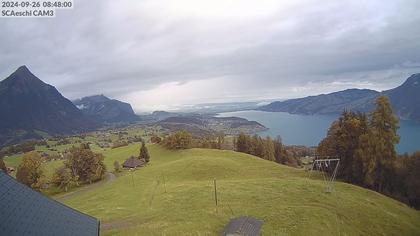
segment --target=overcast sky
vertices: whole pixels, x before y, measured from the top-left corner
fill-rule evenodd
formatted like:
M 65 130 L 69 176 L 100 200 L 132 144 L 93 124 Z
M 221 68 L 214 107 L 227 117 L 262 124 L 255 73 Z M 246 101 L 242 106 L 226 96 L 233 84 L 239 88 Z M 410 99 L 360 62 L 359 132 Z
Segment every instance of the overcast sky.
M 33 73 L 46 82 L 55 86 L 65 96 L 71 99 L 94 94 L 102 94 L 131 103 L 135 111 L 144 111 L 175 108 L 182 104 L 243 101 L 278 98 L 292 98 L 356 87 L 383 90 L 397 86 L 413 73 L 420 73 L 420 1 L 386 1 L 382 0 L 344 1 L 216 0 L 201 1 L 197 0 L 138 0 L 75 0 L 74 9 L 58 11 L 56 18 L 34 18 L 14 19 L 0 18 L 0 78 L 4 78 L 25 63 Z

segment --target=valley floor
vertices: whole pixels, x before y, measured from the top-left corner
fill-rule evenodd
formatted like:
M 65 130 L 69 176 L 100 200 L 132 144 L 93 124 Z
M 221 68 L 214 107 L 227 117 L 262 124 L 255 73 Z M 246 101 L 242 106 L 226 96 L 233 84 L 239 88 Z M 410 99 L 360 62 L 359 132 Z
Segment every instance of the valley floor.
M 326 193 L 324 183 L 320 175 L 314 175 L 308 180 L 308 172 L 280 165 L 245 154 L 228 151 L 201 149 L 194 149 L 179 151 L 168 151 L 156 145 L 150 145 L 151 163 L 147 167 L 141 168 L 133 172 L 125 171 L 113 181 L 107 182 L 85 191 L 64 198 L 56 197 L 63 203 L 101 220 L 101 234 L 106 235 L 220 235 L 224 227 L 231 218 L 245 215 L 255 217 L 264 221 L 262 235 L 420 235 L 420 212 L 410 208 L 399 202 L 372 191 L 344 183 L 336 183 L 332 193 Z M 138 154 L 139 145 L 130 145 L 122 148 L 109 149 L 104 152 L 106 164 L 110 172 L 116 159 L 121 163 L 129 156 Z M 215 207 L 213 179 L 217 180 L 218 201 L 219 205 Z

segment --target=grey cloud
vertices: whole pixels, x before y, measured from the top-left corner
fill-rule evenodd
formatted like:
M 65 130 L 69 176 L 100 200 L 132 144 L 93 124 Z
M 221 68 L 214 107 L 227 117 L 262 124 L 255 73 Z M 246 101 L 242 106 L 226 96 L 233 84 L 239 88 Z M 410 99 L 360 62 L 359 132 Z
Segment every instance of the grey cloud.
M 175 14 L 165 8 L 166 2 L 158 0 L 141 2 L 101 0 L 84 1 L 76 0 L 74 10 L 59 11 L 55 19 L 0 19 L 0 76 L 4 78 L 21 64 L 26 64 L 42 79 L 55 86 L 67 96 L 71 98 L 100 93 L 119 98 L 131 93 L 153 89 L 164 83 L 175 82 L 181 85 L 191 81 L 224 77 L 225 84 L 220 85 L 220 91 L 214 91 L 214 100 L 220 101 L 220 96 L 229 96 L 235 99 L 280 98 L 301 96 L 314 92 L 326 92 L 322 88 L 300 89 L 321 84 L 332 83 L 327 89 L 340 89 L 345 85 L 368 84 L 379 90 L 396 86 L 411 73 L 420 72 L 420 2 L 416 1 L 303 1 L 283 8 L 273 1 L 274 10 L 268 14 L 249 17 L 219 16 L 202 18 L 196 15 Z M 208 97 L 197 98 L 193 102 L 211 102 Z

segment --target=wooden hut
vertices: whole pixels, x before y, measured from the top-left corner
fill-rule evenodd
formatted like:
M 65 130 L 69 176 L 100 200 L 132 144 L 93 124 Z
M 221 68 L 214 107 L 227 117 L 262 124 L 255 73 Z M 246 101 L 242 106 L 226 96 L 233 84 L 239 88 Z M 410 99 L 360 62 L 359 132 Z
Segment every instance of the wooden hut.
M 131 169 L 139 167 L 143 167 L 145 165 L 145 161 L 143 159 L 139 159 L 133 156 L 132 156 L 126 160 L 123 164 L 123 168 Z

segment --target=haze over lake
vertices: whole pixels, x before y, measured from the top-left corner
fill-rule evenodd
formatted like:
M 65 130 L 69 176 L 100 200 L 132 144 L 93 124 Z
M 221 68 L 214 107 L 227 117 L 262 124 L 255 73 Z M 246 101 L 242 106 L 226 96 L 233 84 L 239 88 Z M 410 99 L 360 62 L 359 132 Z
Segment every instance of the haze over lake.
M 258 135 L 275 137 L 280 135 L 283 141 L 287 145 L 297 145 L 316 146 L 325 136 L 332 122 L 338 118 L 338 115 L 299 115 L 282 112 L 245 111 L 241 111 L 237 112 L 228 112 L 219 114 L 220 117 L 225 117 L 234 116 L 256 121 L 266 126 L 269 130 L 261 132 Z M 417 150 L 420 150 L 420 124 L 410 121 L 400 121 L 400 128 L 397 133 L 401 136 L 400 143 L 397 147 L 397 151 L 400 153 L 411 153 Z

